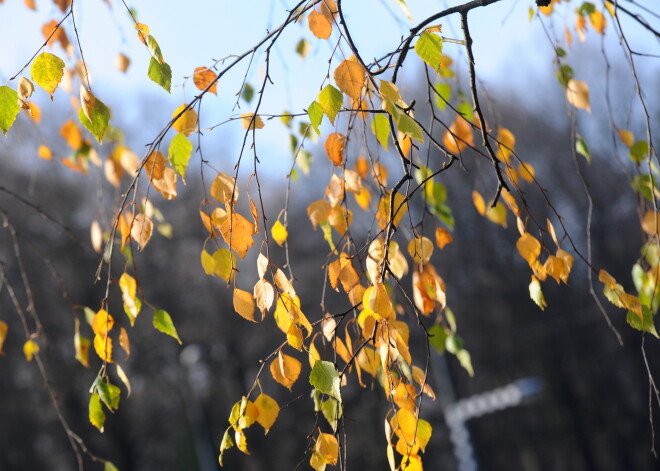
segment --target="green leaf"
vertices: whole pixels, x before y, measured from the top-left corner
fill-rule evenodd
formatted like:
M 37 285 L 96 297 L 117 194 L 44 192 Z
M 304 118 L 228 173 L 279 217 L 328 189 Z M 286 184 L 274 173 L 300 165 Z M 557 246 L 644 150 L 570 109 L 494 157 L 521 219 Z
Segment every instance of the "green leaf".
M 106 419 L 106 416 L 102 408 L 101 399 L 98 393 L 94 392 L 90 397 L 89 406 L 89 419 L 92 424 L 102 433 L 104 430 L 104 423 Z
M 474 377 L 474 370 L 471 361 L 471 357 L 468 351 L 464 349 L 462 349 L 455 354 L 455 355 L 461 365 L 468 373 L 470 377 Z
M 156 329 L 176 339 L 180 345 L 182 343 L 175 327 L 169 314 L 165 311 L 157 308 L 154 312 L 153 325 Z
M 104 461 L 104 471 L 119 471 L 118 469 L 112 462 L 108 461 Z
M 47 92 L 52 97 L 64 74 L 63 70 L 66 64 L 58 57 L 49 53 L 42 53 L 32 63 L 30 71 L 33 81 Z
M 472 104 L 466 101 L 461 101 L 457 107 L 457 110 L 461 116 L 462 116 L 469 122 L 474 124 L 474 112 Z
M 442 52 L 443 42 L 441 37 L 433 33 L 427 32 L 423 32 L 415 44 L 414 49 L 418 56 L 433 69 L 437 71 L 440 69 L 440 64 L 442 56 Z
M 532 280 L 529 286 L 530 297 L 543 311 L 547 304 L 542 293 L 541 286 L 539 280 L 532 276 Z
M 324 112 L 328 117 L 331 123 L 334 125 L 334 120 L 342 105 L 344 98 L 342 92 L 329 83 L 320 93 L 317 98 L 317 100 L 321 106 Z
M 320 226 L 323 232 L 324 238 L 328 243 L 332 251 L 333 251 L 337 250 L 332 237 L 332 228 L 330 224 L 326 221 L 320 223 Z
M 0 129 L 5 136 L 10 127 L 12 126 L 17 116 L 20 111 L 20 107 L 18 103 L 18 95 L 16 91 L 7 86 L 0 86 Z
M 230 429 L 227 429 L 224 434 L 221 443 L 220 447 L 219 462 L 222 467 L 223 465 L 223 455 L 224 451 L 234 446 L 234 442 L 230 433 Z
M 428 331 L 430 344 L 440 353 L 443 354 L 446 348 L 446 342 L 449 334 L 446 329 L 438 324 L 434 324 Z
M 454 230 L 453 229 L 455 225 L 455 220 L 451 209 L 448 205 L 444 204 L 436 204 L 431 207 L 431 211 L 443 222 L 447 225 L 450 230 Z
M 341 404 L 333 398 L 329 398 L 328 400 L 321 402 L 320 409 L 326 419 L 335 433 L 337 430 L 338 421 L 341 417 L 343 412 Z
M 631 183 L 632 188 L 639 194 L 652 203 L 654 200 L 654 196 L 657 190 L 657 183 L 656 178 L 646 174 L 640 175 L 635 175 Z
M 154 58 L 152 57 L 149 64 L 148 73 L 148 77 L 157 84 L 159 85 L 169 93 L 170 93 L 172 73 L 170 66 L 164 62 L 161 64 Z
M 387 151 L 389 146 L 390 126 L 388 117 L 384 114 L 380 113 L 376 113 L 373 118 L 371 128 L 373 133 L 376 137 L 378 141 L 385 151 Z
M 318 135 L 321 135 L 319 127 L 320 127 L 322 121 L 324 110 L 320 103 L 313 101 L 309 106 L 307 110 L 311 125 Z
M 94 383 L 95 389 L 99 396 L 101 400 L 111 412 L 118 408 L 120 397 L 120 388 L 108 382 L 103 381 L 101 377 L 98 375 Z
M 233 268 L 236 267 L 236 258 L 234 253 L 225 248 L 220 248 L 211 255 L 205 250 L 202 251 L 201 259 L 202 265 L 207 275 L 214 275 L 219 277 L 229 282 L 233 273 Z
M 437 93 L 435 97 L 435 101 L 436 105 L 439 110 L 444 110 L 451 97 L 451 85 L 446 83 L 439 83 L 434 86 L 434 88 Z
M 241 94 L 241 98 L 249 104 L 252 100 L 254 96 L 254 89 L 250 84 L 246 83 L 245 83 L 242 89 Z
M 561 58 L 566 56 L 566 52 L 563 48 L 559 47 L 556 47 L 555 50 L 557 56 Z
M 654 325 L 654 317 L 651 311 L 648 306 L 642 304 L 642 319 L 638 314 L 634 312 L 629 310 L 626 317 L 626 320 L 629 325 L 635 329 L 640 331 L 647 332 L 658 338 L 658 334 Z
M 576 149 L 577 153 L 583 156 L 586 160 L 589 165 L 591 162 L 591 158 L 589 149 L 586 143 L 583 138 L 579 135 L 577 136 L 576 145 Z
M 310 48 L 310 42 L 303 38 L 296 45 L 295 49 L 298 54 L 303 58 L 304 58 L 308 55 Z
M 573 70 L 570 66 L 566 65 L 562 65 L 557 72 L 557 78 L 560 83 L 564 89 L 566 89 L 569 81 L 573 78 L 574 74 Z
M 296 159 L 296 163 L 305 175 L 309 175 L 311 170 L 312 160 L 312 155 L 310 151 L 301 150 L 297 155 Z
M 636 141 L 630 149 L 629 154 L 630 152 L 630 157 L 632 161 L 638 163 L 644 161 L 647 157 L 649 153 L 649 147 L 647 141 Z
M 152 56 L 159 64 L 163 64 L 164 60 L 159 46 L 157 42 L 153 36 L 149 35 L 146 40 L 147 42 L 147 47 L 149 51 Z
M 188 164 L 193 148 L 193 146 L 184 133 L 179 133 L 171 140 L 168 152 L 168 158 L 170 163 L 176 172 L 184 178 Z
M 341 403 L 340 386 L 340 380 L 339 375 L 333 363 L 326 361 L 316 361 L 310 373 L 309 380 L 310 384 L 323 393 L 329 395 Z
M 397 126 L 399 131 L 407 135 L 411 138 L 416 140 L 421 143 L 425 142 L 422 130 L 418 123 L 412 118 L 405 113 L 401 113 L 397 121 Z
M 86 116 L 82 109 L 79 112 L 79 119 L 83 126 L 91 132 L 99 143 L 101 142 L 111 116 L 110 109 L 102 102 L 97 98 L 95 98 L 94 102 L 90 109 L 91 122 Z
M 586 15 L 590 15 L 595 12 L 595 6 L 593 3 L 589 2 L 584 2 L 580 7 L 578 11 L 578 13 L 582 16 Z

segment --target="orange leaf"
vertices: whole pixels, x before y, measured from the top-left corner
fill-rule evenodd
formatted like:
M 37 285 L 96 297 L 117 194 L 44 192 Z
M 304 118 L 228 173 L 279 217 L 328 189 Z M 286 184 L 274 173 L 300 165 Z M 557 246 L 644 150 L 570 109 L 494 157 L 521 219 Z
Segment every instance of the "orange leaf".
M 474 142 L 472 128 L 466 120 L 460 116 L 457 116 L 444 135 L 443 139 L 443 143 L 450 153 L 458 154 L 468 146 L 473 146 Z
M 200 90 L 205 90 L 209 85 L 216 77 L 215 73 L 205 67 L 197 67 L 194 71 L 193 81 L 196 87 Z M 217 81 L 209 88 L 209 92 L 217 95 Z
M 366 76 L 365 71 L 361 64 L 353 60 L 345 60 L 334 70 L 334 79 L 339 89 L 354 100 L 358 100 L 360 96 L 366 80 Z
M 274 359 L 270 366 L 271 373 L 274 379 L 279 383 L 290 390 L 292 386 L 298 378 L 301 371 L 302 366 L 300 361 L 279 351 L 277 358 Z
M 253 245 L 254 224 L 240 214 L 232 211 L 231 218 L 225 220 L 221 227 L 221 235 L 230 248 L 236 251 L 242 259 L 244 258 L 248 251 Z
M 95 334 L 99 336 L 105 337 L 112 329 L 114 325 L 114 320 L 112 316 L 107 313 L 104 309 L 100 309 L 95 315 L 92 321 L 92 329 Z
M 526 232 L 518 239 L 516 243 L 516 247 L 521 255 L 528 263 L 532 267 L 537 259 L 541 252 L 541 245 L 539 241 L 533 236 Z
M 70 121 L 65 122 L 60 129 L 60 134 L 61 136 L 73 150 L 78 150 L 82 145 L 82 136 L 80 130 L 73 121 L 69 120 Z
M 332 23 L 321 13 L 315 10 L 313 10 L 308 17 L 308 25 L 310 30 L 317 38 L 322 39 L 328 39 L 332 32 Z
M 336 166 L 341 166 L 344 161 L 344 149 L 346 140 L 345 136 L 340 133 L 335 132 L 330 134 L 326 140 L 325 145 L 326 154 L 332 163 Z
M 0 321 L 0 355 L 4 355 L 3 346 L 4 342 L 5 342 L 8 329 L 8 325 L 5 321 Z
M 436 244 L 441 250 L 447 245 L 453 241 L 451 234 L 444 228 L 438 227 L 435 232 Z

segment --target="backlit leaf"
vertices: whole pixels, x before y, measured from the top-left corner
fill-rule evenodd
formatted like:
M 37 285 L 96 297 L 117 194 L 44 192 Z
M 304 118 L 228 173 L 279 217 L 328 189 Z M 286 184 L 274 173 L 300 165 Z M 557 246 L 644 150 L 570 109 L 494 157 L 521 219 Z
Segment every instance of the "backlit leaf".
M 7 86 L 0 86 L 0 129 L 5 136 L 13 124 L 17 116 L 20 111 L 20 107 L 18 103 L 18 93 L 9 87 Z
M 23 352 L 25 356 L 27 361 L 32 361 L 34 355 L 39 352 L 40 348 L 36 341 L 29 339 L 24 343 L 23 348 Z
M 234 178 L 224 173 L 219 173 L 214 180 L 211 187 L 210 194 L 217 200 L 222 203 L 232 201 L 236 202 L 238 199 L 239 192 L 236 186 Z
M 183 344 L 179 337 L 177 331 L 169 314 L 166 311 L 159 309 L 154 310 L 153 325 L 159 331 L 168 335 L 176 339 L 179 344 Z
M 107 336 L 109 332 L 113 329 L 114 325 L 114 318 L 103 309 L 100 309 L 94 316 L 91 324 L 93 332 L 97 335 L 103 337 Z
M 153 232 L 153 223 L 148 217 L 141 213 L 136 215 L 133 220 L 131 227 L 131 236 L 138 244 L 138 249 L 142 251 L 149 241 Z
M 275 359 L 271 362 L 270 369 L 273 378 L 279 383 L 290 390 L 292 386 L 298 378 L 302 367 L 301 363 L 296 359 L 283 353 L 280 351 Z
M 435 235 L 436 244 L 441 250 L 447 245 L 453 241 L 453 237 L 451 235 L 446 229 L 438 227 L 436 230 Z
M 531 276 L 532 280 L 530 283 L 529 288 L 530 297 L 543 311 L 547 305 L 542 292 L 540 282 L 535 276 Z
M 209 85 L 216 78 L 215 72 L 204 67 L 197 67 L 193 76 L 193 81 L 196 87 L 201 90 L 205 90 Z M 216 82 L 212 84 L 208 91 L 216 95 L 218 94 L 218 83 Z
M 332 24 L 323 14 L 316 10 L 312 10 L 312 12 L 308 16 L 308 25 L 310 30 L 317 38 L 322 39 L 328 39 L 332 32 Z
M 111 338 L 97 333 L 94 337 L 93 342 L 94 348 L 96 353 L 101 360 L 108 363 L 113 363 L 113 343 Z
M 634 140 L 634 135 L 631 131 L 627 130 L 620 129 L 618 132 L 621 142 L 623 142 L 626 146 L 631 147 L 633 146 Z
M 450 125 L 449 130 L 444 133 L 443 143 L 450 153 L 459 154 L 468 146 L 474 146 L 474 141 L 472 128 L 466 120 L 459 116 L 457 116 L 452 124 Z
M 591 157 L 589 149 L 586 143 L 582 137 L 578 135 L 576 141 L 576 152 L 584 157 L 587 161 L 587 163 L 591 163 Z
M 309 380 L 310 384 L 319 391 L 332 397 L 341 403 L 340 384 L 339 374 L 333 363 L 326 361 L 316 361 L 310 373 Z
M 31 66 L 30 71 L 33 81 L 47 92 L 51 97 L 57 88 L 64 74 L 63 70 L 66 64 L 58 57 L 52 54 L 45 52 L 36 57 Z
M 288 236 L 288 232 L 286 228 L 278 219 L 272 227 L 271 230 L 271 234 L 273 238 L 278 245 L 283 246 L 284 242 L 286 241 Z
M 100 144 L 110 119 L 110 109 L 102 102 L 97 98 L 88 90 L 81 86 L 81 100 L 82 108 L 79 113 L 79 120 L 95 137 Z
M 344 149 L 346 141 L 346 137 L 342 134 L 337 132 L 329 134 L 324 145 L 326 152 L 326 154 L 332 163 L 336 166 L 341 166 L 344 161 Z
M 589 20 L 592 26 L 597 33 L 603 35 L 606 27 L 607 23 L 606 17 L 598 10 L 594 10 L 593 12 L 589 14 Z
M 118 408 L 119 404 L 120 396 L 121 392 L 119 387 L 108 382 L 103 381 L 99 375 L 94 382 L 94 386 L 95 390 L 98 394 L 101 400 L 110 411 L 114 411 Z
M 411 240 L 407 248 L 408 252 L 415 262 L 419 264 L 423 264 L 428 263 L 433 252 L 433 244 L 430 239 L 423 236 L 418 235 Z
M 74 344 L 75 358 L 77 360 L 86 367 L 90 367 L 89 360 L 89 351 L 91 343 L 90 340 L 80 334 L 80 322 L 76 317 L 75 322 Z M 2 340 L 2 336 L 0 331 L 0 352 L 1 354 Z
M 226 219 L 222 224 L 221 228 L 221 234 L 224 240 L 229 246 L 229 247 L 237 252 L 241 258 L 244 258 L 248 250 L 253 246 L 254 224 L 239 213 L 231 212 L 231 218 Z
M 539 241 L 533 236 L 526 232 L 518 239 L 516 243 L 516 247 L 521 255 L 528 263 L 531 267 L 540 255 L 541 251 L 541 245 Z
M 233 295 L 233 305 L 234 309 L 239 315 L 247 320 L 253 322 L 257 322 L 254 318 L 255 305 L 253 296 L 250 292 L 242 290 L 235 288 Z
M 348 59 L 342 62 L 334 71 L 334 80 L 340 90 L 351 98 L 355 100 L 359 99 L 366 80 L 366 74 L 363 66 L 356 61 Z
M 385 151 L 387 151 L 389 142 L 390 130 L 390 126 L 388 117 L 384 114 L 380 113 L 376 113 L 373 117 L 372 126 L 372 131 L 376 137 L 378 141 Z M 361 178 L 365 178 L 364 176 Z
M 166 62 L 160 63 L 152 57 L 149 64 L 148 73 L 148 77 L 154 82 L 160 86 L 166 91 L 170 93 L 171 86 L 172 72 L 170 66 Z
M 233 275 L 233 270 L 236 265 L 235 255 L 229 250 L 225 248 L 220 248 L 211 255 L 205 250 L 202 251 L 201 257 L 202 265 L 206 274 L 218 276 L 226 281 L 229 281 Z
M 566 95 L 568 102 L 577 108 L 586 110 L 590 113 L 589 87 L 585 82 L 571 79 L 567 82 Z
M 317 101 L 313 101 L 309 106 L 307 110 L 311 125 L 318 135 L 322 134 L 321 133 L 319 128 L 321 124 L 324 112 L 322 107 Z
M 178 133 L 172 138 L 168 151 L 168 158 L 170 163 L 174 169 L 182 178 L 184 177 L 193 148 L 192 144 L 186 137 L 185 133 Z
M 263 121 L 260 116 L 253 113 L 245 113 L 240 115 L 241 121 L 244 129 L 252 130 L 255 129 L 263 129 L 264 125 Z
M 136 318 L 140 311 L 142 303 L 136 294 L 137 287 L 137 283 L 135 279 L 127 273 L 123 273 L 119 281 L 119 286 L 122 292 L 122 298 L 125 311 L 129 319 L 131 326 L 133 326 Z
M 98 393 L 94 392 L 90 397 L 89 406 L 89 417 L 90 423 L 96 427 L 102 434 L 104 430 L 104 425 L 106 417 L 101 405 L 101 399 Z
M 334 125 L 335 118 L 343 103 L 343 93 L 329 83 L 320 93 L 317 98 L 317 101 L 321 106 L 324 112 L 328 117 L 332 125 Z
M 256 420 L 264 429 L 266 435 L 275 422 L 278 416 L 280 409 L 278 403 L 271 397 L 263 393 L 261 393 L 254 402 L 254 404 L 258 410 L 258 414 Z
M 425 30 L 419 37 L 414 47 L 415 51 L 422 60 L 435 70 L 439 70 L 442 56 L 442 48 L 443 44 L 442 39 L 439 35 L 426 31 Z
M 322 458 L 323 462 L 334 466 L 338 461 L 339 445 L 337 440 L 334 435 L 324 433 L 320 433 L 315 444 L 315 451 L 314 455 L 317 455 Z M 320 468 L 314 468 L 318 471 Z
M 187 104 L 183 104 L 176 109 L 172 114 L 172 118 L 179 117 L 174 122 L 172 126 L 177 133 L 183 133 L 186 137 L 195 132 L 198 126 L 198 114 L 191 108 L 187 108 Z

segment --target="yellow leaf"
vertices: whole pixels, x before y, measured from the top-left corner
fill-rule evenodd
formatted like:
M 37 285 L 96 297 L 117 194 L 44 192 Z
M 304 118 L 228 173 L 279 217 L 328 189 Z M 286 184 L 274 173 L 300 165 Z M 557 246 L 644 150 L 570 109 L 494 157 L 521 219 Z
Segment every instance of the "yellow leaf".
M 435 238 L 437 247 L 442 250 L 444 247 L 453 241 L 453 237 L 451 235 L 445 228 L 437 227 L 435 234 Z
M 222 203 L 234 201 L 235 202 L 238 200 L 239 192 L 234 178 L 224 173 L 219 173 L 214 180 L 211 187 L 210 194 L 217 200 Z
M 27 361 L 32 361 L 34 354 L 38 353 L 40 349 L 39 345 L 34 341 L 34 340 L 30 339 L 24 343 L 23 347 L 23 351 Z
M 149 241 L 153 232 L 153 224 L 151 220 L 143 214 L 137 214 L 134 218 L 131 225 L 131 236 L 138 244 L 138 249 L 142 251 Z
M 80 130 L 73 121 L 69 120 L 62 125 L 60 129 L 60 135 L 73 150 L 78 150 L 82 145 L 82 136 Z
M 642 220 L 641 225 L 643 231 L 650 236 L 657 235 L 660 231 L 660 213 L 657 213 L 649 209 L 645 214 Z
M 480 193 L 475 190 L 472 193 L 472 197 L 473 203 L 478 212 L 481 216 L 485 216 L 486 214 L 486 205 L 484 200 Z
M 515 136 L 507 129 L 503 127 L 498 127 L 498 133 L 497 138 L 499 142 L 499 149 L 498 156 L 501 160 L 507 164 L 510 164 L 511 155 L 515 148 Z
M 365 71 L 362 65 L 351 59 L 345 60 L 334 70 L 334 79 L 339 89 L 354 100 L 358 100 L 360 96 L 365 83 L 366 77 Z
M 504 191 L 500 194 L 502 198 L 507 207 L 511 210 L 514 215 L 519 216 L 521 212 L 514 197 L 509 191 Z
M 172 114 L 172 118 L 174 118 L 180 114 L 185 108 L 186 110 L 175 120 L 172 127 L 178 132 L 188 136 L 196 131 L 198 126 L 198 114 L 191 108 L 186 109 L 187 105 L 183 104 L 176 109 Z
M 384 318 L 394 318 L 394 310 L 390 299 L 386 289 L 382 283 L 376 282 L 365 291 L 363 298 L 363 303 L 365 307 Z
M 205 90 L 209 85 L 216 77 L 215 73 L 205 67 L 198 67 L 194 69 L 193 81 L 196 87 L 200 90 Z M 217 95 L 217 81 L 209 88 L 209 92 Z
M 250 130 L 257 129 L 261 129 L 265 126 L 263 121 L 260 116 L 253 113 L 245 113 L 240 115 L 241 120 L 243 128 Z
M 626 146 L 631 147 L 633 146 L 634 142 L 634 135 L 631 131 L 627 130 L 620 129 L 618 132 L 620 139 Z
M 590 23 L 596 32 L 603 35 L 606 27 L 607 21 L 605 16 L 598 10 L 594 10 L 589 16 Z
M 560 276 L 561 281 L 567 283 L 574 261 L 574 257 L 569 253 L 559 248 L 556 253 L 557 257 L 563 260 L 564 264 L 563 270 Z
M 320 433 L 316 441 L 315 450 L 323 459 L 327 463 L 331 465 L 335 465 L 338 459 L 339 445 L 337 439 L 333 435 L 325 433 Z
M 376 218 L 380 228 L 383 229 L 388 225 L 390 214 L 390 194 L 389 190 L 379 201 L 378 210 Z M 404 216 L 407 210 L 407 204 L 404 204 L 405 196 L 400 193 L 402 192 L 397 192 L 394 197 L 394 217 L 392 222 L 396 227 Z
M 150 32 L 148 25 L 142 23 L 138 23 L 136 22 L 134 26 L 138 34 L 139 39 L 146 45 L 146 37 L 149 36 Z
M 298 378 L 302 367 L 301 363 L 297 359 L 282 353 L 280 350 L 277 357 L 271 362 L 270 369 L 273 378 L 279 383 L 290 390 L 292 386 Z
M 235 310 L 239 315 L 248 320 L 252 322 L 256 322 L 254 318 L 254 314 L 255 306 L 253 295 L 247 291 L 241 290 L 235 287 L 233 297 L 233 305 Z
M 122 299 L 124 304 L 124 308 L 129 318 L 132 327 L 134 325 L 135 319 L 140 312 L 141 304 L 140 300 L 136 297 L 137 284 L 135 279 L 127 273 L 123 273 L 119 281 L 119 285 L 122 292 Z
M 3 346 L 6 339 L 7 334 L 8 330 L 8 325 L 5 321 L 0 321 L 0 355 L 4 355 Z
M 343 134 L 335 132 L 330 134 L 327 138 L 324 146 L 328 157 L 332 163 L 336 166 L 341 166 L 344 161 L 344 150 L 346 138 Z
M 590 113 L 589 87 L 585 82 L 571 79 L 567 84 L 566 95 L 568 102 L 577 108 L 584 109 Z
M 264 429 L 265 434 L 267 434 L 269 430 L 275 422 L 278 416 L 280 408 L 277 402 L 271 397 L 263 393 L 261 393 L 254 402 L 254 404 L 258 410 L 258 414 L 256 420 Z
M 516 247 L 521 255 L 528 263 L 532 267 L 537 259 L 541 252 L 541 245 L 539 241 L 533 236 L 526 232 L 518 239 L 516 243 Z
M 45 146 L 43 144 L 39 146 L 38 151 L 38 156 L 43 159 L 46 160 L 51 160 L 52 158 L 52 153 L 49 147 Z
M 408 248 L 408 252 L 415 262 L 419 264 L 423 264 L 428 263 L 433 252 L 433 244 L 430 239 L 426 237 L 418 235 L 409 242 Z
M 457 116 L 444 135 L 443 139 L 443 143 L 450 153 L 459 154 L 468 146 L 474 146 L 474 141 L 473 134 L 471 125 L 461 116 Z
M 409 411 L 414 413 L 416 408 L 416 389 L 414 385 L 410 384 L 405 384 L 404 382 L 400 382 L 396 387 L 394 391 L 393 398 L 394 403 L 401 409 L 406 409 Z
M 552 255 L 549 255 L 544 265 L 545 272 L 554 279 L 558 284 L 561 280 L 562 275 L 565 271 L 565 265 L 564 260 L 560 258 Z
M 535 175 L 535 170 L 531 164 L 525 162 L 521 162 L 518 169 L 519 175 L 528 183 L 533 183 Z
M 606 285 L 609 289 L 614 290 L 617 284 L 615 279 L 606 271 L 602 269 L 601 269 L 599 273 L 599 281 Z
M 311 222 L 312 222 L 314 229 L 319 224 L 325 223 L 327 221 L 330 214 L 331 208 L 329 204 L 326 200 L 319 200 L 310 204 L 307 209 L 307 213 Z
M 289 280 L 281 269 L 277 268 L 277 269 L 273 278 L 276 285 L 280 290 L 288 294 L 292 298 L 296 298 L 296 293 L 294 288 Z
M 321 13 L 315 10 L 313 10 L 308 17 L 308 25 L 310 30 L 317 38 L 322 39 L 328 39 L 332 32 L 332 23 Z
M 387 182 L 388 172 L 386 167 L 379 162 L 375 162 L 373 166 L 373 177 L 377 184 L 383 187 L 387 187 Z
M 407 444 L 412 444 L 415 439 L 418 420 L 414 413 L 406 409 L 399 409 L 395 415 L 390 420 L 390 424 L 394 433 Z
M 114 320 L 112 316 L 107 313 L 104 309 L 100 309 L 95 315 L 92 321 L 92 329 L 95 334 L 103 337 L 107 336 L 109 332 L 113 329 L 114 324 Z
M 273 238 L 278 245 L 282 246 L 287 239 L 288 235 L 288 231 L 287 230 L 278 219 L 272 227 L 271 230 L 271 234 Z
M 113 347 L 111 338 L 97 334 L 94 338 L 94 347 L 96 352 L 100 359 L 106 362 L 111 363 L 113 362 L 112 357 Z
M 611 16 L 614 18 L 616 13 L 615 12 L 615 7 L 611 0 L 606 0 L 605 5 L 606 8 Z
M 118 341 L 119 340 L 120 347 L 124 350 L 125 354 L 126 354 L 125 359 L 126 361 L 130 356 L 130 343 L 127 332 L 125 328 L 121 327 Z
M 248 251 L 253 246 L 254 224 L 239 213 L 232 212 L 231 217 L 224 221 L 221 227 L 221 235 L 230 248 L 236 251 L 242 259 L 244 258 Z
M 499 200 L 495 207 L 488 207 L 486 211 L 486 215 L 487 219 L 494 223 L 506 228 L 507 224 L 506 218 L 507 214 L 505 205 Z

